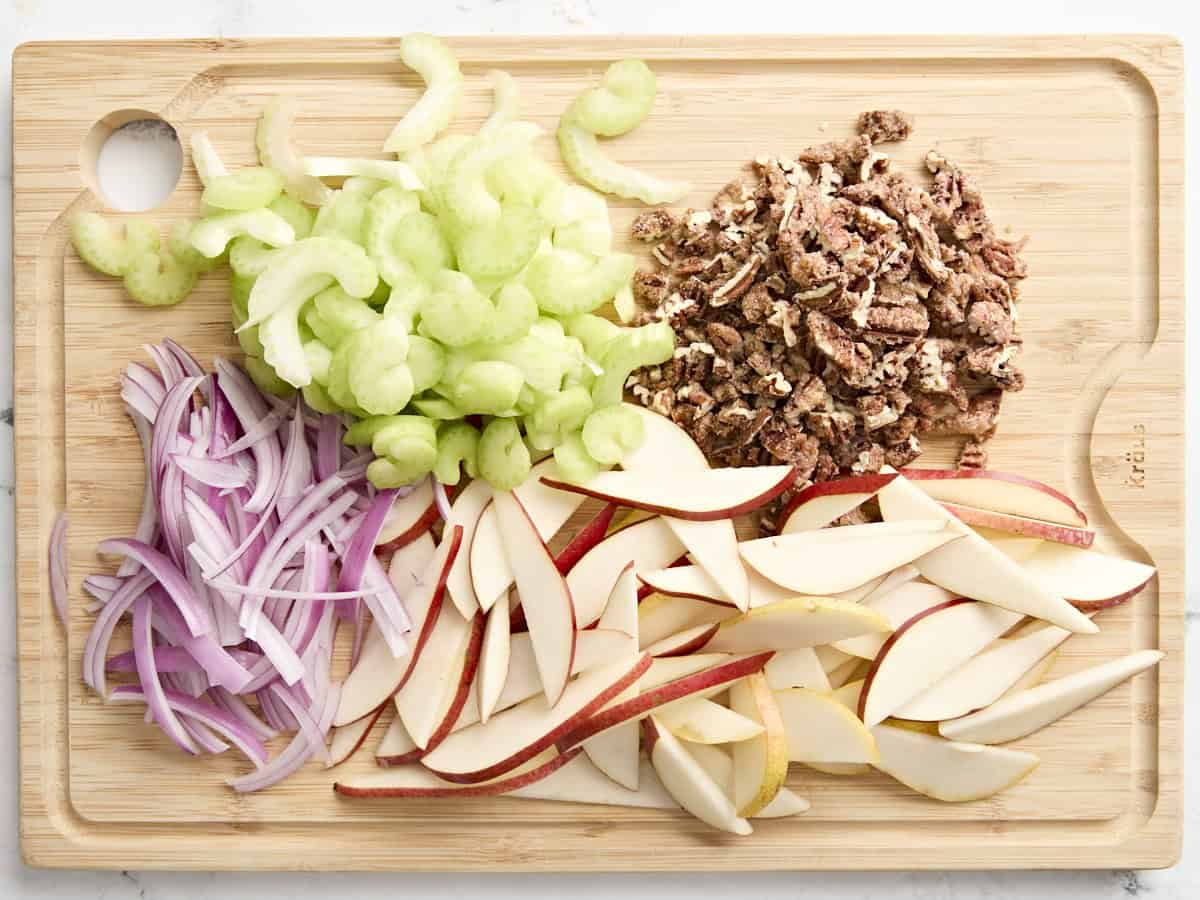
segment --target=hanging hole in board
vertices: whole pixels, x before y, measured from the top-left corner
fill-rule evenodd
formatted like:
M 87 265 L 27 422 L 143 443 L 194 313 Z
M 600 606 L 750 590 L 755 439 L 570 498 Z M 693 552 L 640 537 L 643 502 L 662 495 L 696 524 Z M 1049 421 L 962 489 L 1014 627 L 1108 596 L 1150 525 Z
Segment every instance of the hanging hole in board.
M 182 174 L 183 154 L 176 129 L 155 113 L 137 109 L 125 109 L 108 114 L 93 125 L 86 138 L 82 149 L 81 170 L 85 183 L 110 209 L 129 212 L 145 211 L 161 205 L 171 194 Z

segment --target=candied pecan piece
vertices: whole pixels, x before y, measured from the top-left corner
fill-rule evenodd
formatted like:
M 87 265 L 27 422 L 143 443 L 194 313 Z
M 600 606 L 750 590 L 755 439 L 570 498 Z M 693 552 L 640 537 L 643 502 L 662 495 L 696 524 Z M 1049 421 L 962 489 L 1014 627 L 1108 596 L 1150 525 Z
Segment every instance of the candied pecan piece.
M 710 305 L 714 307 L 719 307 L 727 305 L 745 294 L 751 287 L 756 273 L 762 264 L 763 257 L 755 253 L 727 280 L 711 292 Z
M 648 243 L 657 242 L 668 236 L 677 225 L 675 218 L 669 211 L 662 209 L 655 209 L 645 211 L 636 216 L 631 227 L 631 232 L 636 239 Z
M 957 464 L 959 468 L 978 469 L 983 469 L 987 467 L 988 457 L 986 446 L 986 439 L 971 438 L 966 441 L 959 455 Z
M 994 428 L 998 417 L 1001 400 L 1001 392 L 994 389 L 969 398 L 967 408 L 933 420 L 924 431 L 931 435 L 983 435 Z
M 918 416 L 910 414 L 904 414 L 894 423 L 879 429 L 873 436 L 887 447 L 899 446 L 908 443 L 915 435 L 918 423 Z
M 862 164 L 871 153 L 871 139 L 864 135 L 859 135 L 853 138 L 830 142 L 806 149 L 797 156 L 797 161 L 812 165 L 828 164 L 846 176 L 856 176 Z
M 711 321 L 706 324 L 706 335 L 709 341 L 720 353 L 729 355 L 741 347 L 742 337 L 738 330 L 729 324 L 717 321 Z
M 791 424 L 798 424 L 801 417 L 823 406 L 828 398 L 828 394 L 824 383 L 818 376 L 810 375 L 803 380 L 796 384 L 782 411 L 784 417 Z
M 966 322 L 969 331 L 991 344 L 1005 344 L 1012 340 L 1014 328 L 1011 316 L 1005 308 L 997 303 L 989 301 L 978 301 L 971 304 L 967 311 Z
M 801 481 L 809 477 L 816 465 L 820 450 L 820 441 L 815 437 L 805 433 L 802 429 L 788 425 L 775 418 L 760 432 L 760 440 L 763 446 L 772 457 L 779 462 L 792 465 L 798 469 L 797 481 Z
M 873 306 L 867 313 L 866 327 L 874 331 L 896 334 L 911 338 L 923 336 L 929 330 L 929 316 L 924 307 L 917 305 L 895 307 L 885 307 Z
M 917 436 L 913 434 L 904 441 L 886 448 L 884 454 L 885 463 L 894 468 L 902 468 L 917 458 L 920 454 L 922 449 L 921 444 Z
M 862 380 L 872 369 L 874 362 L 874 355 L 866 344 L 855 342 L 846 331 L 826 315 L 814 311 L 809 313 L 806 322 L 810 341 L 815 349 L 826 357 L 848 383 L 853 384 Z
M 897 142 L 905 140 L 910 136 L 912 129 L 912 119 L 905 113 L 899 110 L 869 110 L 860 114 L 857 121 L 857 130 L 874 144 L 889 142 Z
M 751 324 L 761 324 L 767 320 L 774 310 L 774 302 L 766 285 L 761 283 L 753 286 L 741 299 L 740 308 L 742 316 Z
M 669 294 L 669 278 L 663 273 L 636 270 L 633 276 L 632 287 L 635 298 L 641 303 L 648 306 L 656 307 L 666 300 Z

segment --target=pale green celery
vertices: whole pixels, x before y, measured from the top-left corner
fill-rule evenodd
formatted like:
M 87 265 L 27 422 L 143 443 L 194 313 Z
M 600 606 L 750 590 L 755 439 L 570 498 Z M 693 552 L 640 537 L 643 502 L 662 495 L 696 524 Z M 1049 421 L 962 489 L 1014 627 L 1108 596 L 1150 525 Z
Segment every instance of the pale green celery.
M 559 473 L 569 482 L 578 483 L 585 483 L 597 474 L 601 469 L 601 465 L 590 456 L 583 442 L 581 434 L 577 431 L 566 435 L 554 449 L 553 453 Z
M 313 236 L 295 243 L 284 249 L 257 279 L 251 293 L 248 309 L 250 324 L 256 324 L 281 307 L 295 300 L 300 289 L 312 287 L 315 275 L 324 278 L 323 283 L 306 295 L 304 299 L 323 290 L 335 279 L 351 297 L 365 298 L 373 294 L 378 281 L 375 267 L 361 246 L 343 238 L 326 236 Z
M 498 129 L 492 137 L 474 139 L 456 154 L 447 171 L 441 190 L 441 199 L 459 227 L 464 229 L 492 224 L 501 217 L 501 203 L 489 190 L 486 177 L 487 171 L 494 163 L 514 154 L 526 152 L 529 146 L 542 130 L 532 123 L 512 122 Z
M 277 251 L 249 235 L 241 235 L 230 243 L 228 256 L 230 266 L 238 276 L 258 277 L 267 268 Z M 194 253 L 200 258 L 204 257 L 192 248 Z
M 394 318 L 402 322 L 409 331 L 413 331 L 416 319 L 422 307 L 431 294 L 431 287 L 412 272 L 407 281 L 392 288 L 382 314 L 387 318 Z
M 333 192 L 318 179 L 304 173 L 302 159 L 291 144 L 290 131 L 295 115 L 296 103 L 293 97 L 281 95 L 271 98 L 267 103 L 259 120 L 256 132 L 256 144 L 261 164 L 279 171 L 285 177 L 287 193 L 304 203 L 314 206 L 322 206 L 328 202 Z M 197 159 L 195 144 L 193 140 L 193 160 Z
M 418 101 L 394 127 L 384 145 L 385 152 L 403 153 L 427 143 L 451 123 L 456 113 L 463 86 L 463 77 L 453 52 L 440 40 L 427 34 L 414 33 L 405 36 L 401 41 L 400 56 L 405 65 L 417 72 L 426 83 L 426 90 Z
M 461 347 L 474 343 L 482 335 L 493 310 L 490 300 L 478 291 L 467 275 L 449 270 L 443 270 L 434 277 L 432 292 L 421 307 L 421 328 L 428 336 L 450 347 Z
M 408 469 L 411 473 L 409 480 L 432 470 L 437 458 L 437 434 L 435 422 L 422 416 L 396 415 L 375 433 L 372 442 L 372 450 L 377 456 L 386 457 L 401 470 Z
M 520 95 L 518 83 L 510 74 L 502 70 L 493 69 L 486 72 L 486 77 L 493 89 L 493 109 L 487 120 L 482 125 L 479 132 L 480 136 L 488 136 L 518 117 L 520 102 Z
M 314 306 L 326 331 L 331 328 L 338 336 L 334 344 L 339 343 L 342 338 L 351 333 L 370 326 L 381 320 L 381 316 L 369 306 L 365 300 L 350 295 L 337 284 L 318 293 L 313 299 Z
M 524 382 L 524 376 L 520 368 L 509 363 L 496 360 L 487 360 L 468 364 L 453 385 L 454 403 L 468 413 L 496 415 L 514 407 Z
M 644 438 L 644 422 L 634 409 L 623 404 L 618 404 L 597 409 L 589 415 L 583 425 L 581 436 L 587 453 L 600 464 L 614 465 L 619 463 L 626 453 L 640 446 Z
M 433 471 L 438 480 L 445 485 L 457 485 L 461 478 L 461 469 L 465 468 L 467 475 L 472 478 L 478 475 L 478 448 L 480 440 L 480 432 L 468 423 L 460 421 L 444 424 L 438 431 L 437 459 Z
M 387 181 L 365 176 L 352 176 L 345 179 L 342 184 L 340 190 L 347 193 L 360 195 L 369 199 L 382 190 L 392 185 Z
M 269 204 L 268 208 L 285 220 L 292 226 L 294 234 L 296 240 L 308 237 L 311 233 L 315 218 L 315 213 L 301 202 L 288 194 L 282 194 Z
M 133 299 L 147 306 L 170 306 L 178 303 L 187 297 L 197 281 L 197 271 L 183 265 L 168 253 L 149 252 L 136 257 L 124 274 L 124 287 Z
M 600 86 L 583 91 L 568 109 L 566 116 L 590 132 L 608 137 L 625 134 L 641 123 L 650 113 L 656 95 L 656 78 L 653 72 L 643 61 L 636 59 L 624 59 L 610 65 L 602 77 Z
M 528 427 L 533 431 L 549 437 L 550 442 L 538 449 L 551 449 L 564 438 L 567 433 L 577 431 L 584 423 L 593 409 L 593 401 L 587 389 L 582 386 L 571 386 L 552 394 L 541 397 L 528 419 Z
M 359 344 L 357 337 L 362 332 L 356 332 L 341 340 L 334 349 L 333 356 L 329 367 L 328 378 L 325 388 L 330 398 L 344 410 L 360 417 L 368 415 L 365 411 L 358 408 L 356 400 L 350 387 L 350 371 L 359 354 Z
M 221 257 L 211 258 L 205 256 L 195 249 L 190 240 L 193 223 L 188 221 L 178 221 L 172 225 L 169 233 L 168 244 L 168 249 L 172 256 L 182 265 L 199 273 L 209 272 L 221 263 Z
M 414 456 L 402 463 L 390 458 L 377 458 L 368 465 L 366 472 L 368 480 L 379 490 L 403 487 L 413 483 L 429 473 L 436 459 L 436 452 L 430 459 L 428 454 L 423 454 L 419 457 Z
M 553 226 L 553 243 L 556 248 L 575 251 L 601 257 L 610 252 L 613 235 L 607 205 L 603 197 L 590 189 L 577 185 L 571 185 L 556 194 L 554 202 L 546 201 L 540 209 Z
M 420 190 L 424 185 L 415 171 L 402 161 L 364 158 L 307 157 L 303 160 L 305 174 L 319 178 L 351 176 L 367 178 L 386 182 L 410 191 Z
M 410 335 L 407 360 L 413 383 L 413 393 L 419 393 L 432 387 L 442 380 L 445 369 L 445 352 L 439 344 L 419 335 Z M 390 322 L 399 322 L 395 319 L 384 319 Z
M 387 415 L 399 413 L 409 403 L 414 391 L 414 381 L 407 362 L 409 343 L 407 331 L 394 319 L 381 319 L 356 334 L 358 352 L 348 371 L 350 389 L 359 407 L 374 415 Z
M 282 193 L 284 185 L 284 177 L 275 170 L 264 167 L 248 167 L 231 173 L 213 178 L 208 182 L 201 196 L 201 202 L 212 208 L 230 211 L 247 211 L 266 207 Z
M 567 333 L 581 341 L 585 353 L 594 361 L 602 359 L 610 343 L 621 331 L 620 327 L 603 317 L 591 314 L 583 314 L 565 319 L 563 323 Z
M 322 385 L 315 381 L 301 388 L 303 397 L 308 406 L 318 413 L 323 414 L 333 414 L 341 412 L 341 408 L 331 399 Z
M 522 484 L 528 477 L 532 464 L 529 451 L 522 438 L 520 429 L 516 422 L 508 418 L 494 418 L 486 425 L 480 438 L 477 454 L 479 474 L 498 490 L 511 490 Z
M 465 229 L 457 244 L 458 267 L 477 281 L 507 279 L 521 271 L 533 257 L 539 246 L 546 227 L 532 206 L 505 204 L 502 209 L 500 217 L 494 224 Z
M 145 246 L 145 230 L 135 233 L 133 221 L 126 225 L 124 236 L 119 236 L 115 228 L 105 219 L 97 213 L 85 212 L 74 215 L 70 221 L 70 238 L 80 259 L 96 271 L 115 277 L 123 276 L 137 256 L 143 255 L 151 249 Z
M 230 300 L 233 313 L 233 326 L 235 331 L 243 326 L 248 318 L 248 307 L 249 297 L 256 279 L 248 276 L 239 276 L 235 271 L 230 278 Z
M 158 225 L 147 220 L 137 219 L 131 221 L 126 224 L 125 240 L 134 259 L 147 253 L 157 253 L 160 249 L 161 243 Z
M 330 236 L 343 238 L 361 246 L 365 246 L 365 234 L 366 216 L 370 198 L 360 193 L 348 193 L 344 191 L 337 191 L 329 202 L 318 210 L 312 231 L 312 236 Z
M 396 416 L 386 415 L 388 416 L 371 416 L 362 418 L 350 425 L 343 437 L 343 443 L 350 447 L 371 445 L 378 433 L 384 428 L 395 421 Z
M 318 339 L 304 340 L 303 347 L 307 363 L 314 382 L 322 385 L 328 383 L 329 371 L 332 361 L 332 351 Z
M 628 324 L 636 319 L 639 311 L 638 305 L 633 293 L 631 283 L 622 286 L 613 299 L 614 310 L 622 324 Z
M 295 393 L 295 388 L 281 379 L 269 365 L 261 359 L 247 355 L 243 361 L 243 366 L 258 388 L 266 393 L 281 397 L 289 397 Z
M 397 252 L 393 245 L 392 240 L 405 218 L 419 210 L 419 200 L 415 193 L 392 187 L 380 191 L 371 197 L 365 218 L 364 235 L 366 249 L 379 270 L 381 278 L 390 285 L 396 285 L 409 276 L 412 267 Z
M 613 339 L 602 359 L 598 361 L 604 372 L 597 378 L 592 391 L 594 403 L 597 408 L 618 404 L 622 401 L 625 382 L 634 369 L 664 363 L 673 356 L 675 345 L 674 332 L 666 322 L 658 322 L 635 328 L 625 329 Z
M 649 205 L 673 203 L 683 197 L 691 189 L 688 183 L 661 179 L 619 163 L 608 157 L 600 147 L 595 135 L 565 118 L 559 125 L 557 136 L 561 156 L 567 166 L 577 178 L 604 193 L 640 200 Z
M 567 186 L 540 157 L 531 152 L 518 152 L 496 162 L 488 168 L 485 178 L 489 189 L 503 204 L 510 203 L 535 207 L 544 216 L 543 207 L 556 208 L 558 199 Z
M 308 275 L 307 282 L 298 285 L 293 297 L 258 324 L 259 339 L 263 347 L 263 358 L 275 371 L 279 377 L 294 387 L 302 387 L 312 382 L 312 375 L 304 348 L 299 319 L 301 310 L 312 296 L 327 284 L 327 276 L 320 274 Z M 261 284 L 265 274 L 256 281 L 255 292 Z M 254 295 L 252 291 L 251 304 L 253 309 Z
M 232 240 L 241 235 L 249 235 L 273 247 L 291 246 L 295 240 L 294 231 L 287 221 L 270 209 L 256 209 L 251 211 L 217 213 L 201 220 L 193 227 L 190 237 L 191 243 L 200 253 L 211 258 L 220 256 Z
M 227 175 L 228 171 L 218 154 L 206 131 L 193 133 L 190 144 L 193 165 L 202 184 L 206 186 L 216 178 Z
M 413 399 L 412 405 L 421 413 L 431 419 L 449 421 L 463 418 L 466 414 L 449 400 L 441 397 L 423 397 Z
M 453 268 L 455 264 L 455 256 L 449 240 L 436 217 L 423 211 L 417 211 L 406 217 L 393 235 L 391 245 L 396 253 L 410 264 L 418 275 L 427 280 L 441 270 Z
M 478 339 L 480 343 L 494 344 L 509 343 L 526 335 L 538 318 L 538 307 L 532 295 L 524 285 L 516 282 L 509 282 L 499 289 L 493 298 L 495 307 Z
M 581 265 L 577 255 L 570 255 L 564 250 L 535 257 L 525 272 L 525 282 L 533 294 L 541 309 L 551 314 L 564 316 L 590 312 L 598 308 L 613 297 L 621 287 L 629 282 L 635 267 L 635 259 L 629 254 L 612 254 L 596 259 L 593 263 Z
M 335 348 L 346 334 L 340 330 L 335 328 L 322 317 L 311 299 L 301 312 L 301 318 L 318 339 L 328 347 Z M 235 329 L 240 327 L 235 321 Z
M 445 176 L 451 162 L 458 152 L 473 139 L 467 135 L 445 135 L 426 147 L 422 147 L 405 154 L 405 160 L 409 162 L 419 174 L 426 187 L 419 193 L 424 210 L 440 217 L 446 213 L 441 197 L 441 190 L 445 182 Z
M 241 348 L 246 356 L 258 358 L 262 358 L 265 352 L 260 339 L 258 326 L 253 326 L 236 333 L 236 337 Z M 234 321 L 236 327 L 236 318 Z
M 611 252 L 613 234 L 611 225 L 606 215 L 604 219 L 596 218 L 577 221 L 555 228 L 553 234 L 553 243 L 556 248 L 603 256 Z
M 566 363 L 561 340 L 547 339 L 544 334 L 532 329 L 528 334 L 510 343 L 486 347 L 485 352 L 490 359 L 507 363 L 521 371 L 524 380 L 535 390 L 546 393 L 555 392 L 560 389 Z

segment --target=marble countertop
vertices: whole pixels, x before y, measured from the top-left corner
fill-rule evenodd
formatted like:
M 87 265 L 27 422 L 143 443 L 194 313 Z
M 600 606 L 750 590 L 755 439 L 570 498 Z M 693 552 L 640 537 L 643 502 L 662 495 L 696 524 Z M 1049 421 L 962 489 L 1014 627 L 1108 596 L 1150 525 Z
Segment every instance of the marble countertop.
M 195 0 L 187 5 L 159 0 L 0 0 L 0 58 L 8 60 L 15 45 L 28 40 L 325 34 L 372 35 L 419 30 L 447 33 L 681 32 L 775 32 L 968 33 L 1167 32 L 1189 40 L 1200 33 L 1200 13 L 1175 0 L 1011 0 L 1004 4 L 963 4 L 963 9 L 863 0 L 847 18 L 843 6 L 773 0 L 690 0 L 686 2 L 631 0 L 443 0 L 420 4 L 358 0 Z M 422 896 L 439 889 L 457 896 L 594 898 L 621 895 L 671 897 L 707 896 L 852 898 L 886 896 L 899 900 L 934 898 L 1164 898 L 1200 897 L 1200 784 L 1188 780 L 1183 861 L 1172 870 L 1150 872 L 1112 871 L 1041 873 L 903 873 L 545 876 L 499 875 L 472 876 L 315 874 L 111 873 L 39 871 L 23 867 L 18 852 L 14 641 L 11 626 L 0 633 L 0 753 L 11 775 L 0 779 L 0 897 L 172 900 L 345 896 L 356 898 Z M 13 512 L 11 306 L 11 205 L 10 66 L 0 67 L 0 335 L 7 336 L 0 345 L 0 583 L 13 595 Z M 1187 650 L 1193 674 L 1200 658 L 1200 565 L 1189 571 Z M 1188 695 L 1187 768 L 1194 774 L 1200 761 L 1200 697 L 1193 685 Z M 1200 470 L 1200 442 L 1195 441 L 1199 405 L 1193 404 L 1188 413 L 1190 471 Z M 1193 491 L 1188 503 L 1188 533 L 1199 534 L 1200 508 Z M 1200 316 L 1188 320 L 1188 344 L 1197 346 Z M 1188 383 L 1195 386 L 1200 354 L 1191 354 Z M 1195 182 L 1188 181 L 1190 211 L 1200 210 Z M 1194 99 L 1195 67 L 1188 65 L 1188 104 Z M 1196 116 L 1188 119 L 1189 145 L 1196 146 Z M 1188 248 L 1198 249 L 1195 228 Z

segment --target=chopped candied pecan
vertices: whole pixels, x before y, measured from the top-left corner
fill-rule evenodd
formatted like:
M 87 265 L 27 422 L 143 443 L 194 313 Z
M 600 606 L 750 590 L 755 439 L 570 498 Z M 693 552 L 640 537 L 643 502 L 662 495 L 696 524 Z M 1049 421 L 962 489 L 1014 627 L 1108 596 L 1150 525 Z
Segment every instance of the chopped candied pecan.
M 993 239 L 986 242 L 982 248 L 981 253 L 988 266 L 994 274 L 1006 279 L 1022 279 L 1027 277 L 1028 271 L 1027 265 L 1018 255 L 1024 244 L 1024 240 L 1016 242 L 1011 242 L 999 239 Z
M 870 518 L 862 506 L 859 506 L 837 518 L 826 527 L 841 527 L 866 524 L 876 521 Z
M 648 243 L 657 242 L 668 236 L 676 226 L 676 221 L 674 217 L 669 211 L 661 209 L 654 209 L 645 211 L 636 216 L 632 224 L 631 230 L 634 237 L 639 240 Z
M 739 298 L 749 290 L 752 284 L 756 273 L 763 261 L 763 257 L 755 254 L 723 283 L 712 291 L 709 303 L 714 307 L 724 306 Z
M 866 344 L 855 342 L 846 331 L 829 317 L 814 311 L 809 313 L 807 321 L 809 339 L 816 350 L 826 357 L 848 383 L 852 384 L 863 379 L 871 370 L 874 362 L 874 356 Z
M 910 438 L 914 437 L 918 423 L 918 416 L 910 414 L 903 414 L 895 423 L 882 427 L 874 434 L 875 438 L 888 447 L 897 446 L 908 443 Z
M 986 446 L 986 439 L 982 440 L 972 438 L 967 440 L 960 452 L 957 464 L 959 468 L 976 469 L 983 469 L 987 467 L 988 457 Z
M 916 435 L 912 434 L 904 441 L 886 448 L 884 454 L 885 463 L 894 468 L 902 468 L 919 457 L 922 449 L 920 441 Z
M 871 140 L 863 134 L 856 137 L 827 143 L 806 149 L 797 156 L 797 161 L 813 165 L 827 164 L 833 167 L 845 176 L 854 177 L 859 172 L 861 164 L 867 159 L 871 152 Z
M 910 338 L 923 336 L 929 330 L 929 316 L 924 307 L 917 305 L 890 307 L 873 306 L 867 313 L 866 327 L 873 331 L 902 335 Z
M 717 321 L 710 321 L 705 325 L 707 338 L 719 352 L 727 355 L 731 354 L 742 345 L 742 337 L 738 330 L 729 324 Z
M 1011 316 L 1005 308 L 997 303 L 989 301 L 978 301 L 971 304 L 967 311 L 966 322 L 969 331 L 991 344 L 1007 344 L 1012 340 L 1014 328 Z
M 753 388 L 756 394 L 779 399 L 789 396 L 792 390 L 792 386 L 780 371 L 773 371 L 761 376 L 753 382 Z
M 633 276 L 632 287 L 635 298 L 644 305 L 656 307 L 669 297 L 669 278 L 663 273 L 636 270 Z
M 982 346 L 965 353 L 957 365 L 960 372 L 979 381 L 993 385 L 1007 391 L 1020 391 L 1024 385 L 1024 376 L 1012 363 L 1014 346 Z
M 806 433 L 800 428 L 788 425 L 775 418 L 760 432 L 760 441 L 768 453 L 777 461 L 794 466 L 798 471 L 797 480 L 803 480 L 809 477 L 816 465 L 820 450 L 820 441 L 815 437 Z
M 931 421 L 928 427 L 922 430 L 931 435 L 982 435 L 990 431 L 995 427 L 999 412 L 1001 400 L 1001 391 L 995 390 L 979 394 L 969 398 L 966 410 L 959 410 Z
M 904 141 L 910 136 L 912 129 L 912 119 L 905 113 L 899 110 L 872 110 L 860 113 L 857 123 L 857 131 L 868 138 L 873 144 Z
M 814 375 L 809 375 L 802 381 L 796 384 L 791 394 L 783 407 L 782 414 L 788 423 L 794 425 L 798 424 L 803 416 L 824 406 L 828 396 L 824 382 L 818 377 Z
M 713 390 L 714 396 L 716 396 L 716 389 L 722 387 L 732 387 L 727 380 L 733 378 L 736 370 L 733 361 L 727 357 L 721 355 L 717 355 L 712 359 L 711 374 L 715 380 L 717 378 L 717 383 Z

